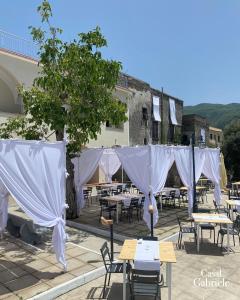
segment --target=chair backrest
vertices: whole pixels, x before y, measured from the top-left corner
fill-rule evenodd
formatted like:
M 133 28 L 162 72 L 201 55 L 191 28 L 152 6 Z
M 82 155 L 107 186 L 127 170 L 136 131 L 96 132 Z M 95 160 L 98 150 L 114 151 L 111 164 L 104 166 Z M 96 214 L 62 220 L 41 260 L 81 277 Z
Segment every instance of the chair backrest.
M 137 198 L 132 198 L 130 203 L 130 207 L 137 207 L 139 203 L 139 199 Z
M 100 197 L 99 202 L 100 206 L 108 206 L 108 201 L 105 199 L 101 199 Z
M 176 191 L 175 190 L 171 190 L 169 193 L 170 198 L 171 197 L 175 197 Z
M 131 285 L 131 292 L 135 295 L 149 296 L 153 296 L 157 297 L 159 294 L 159 271 L 148 271 L 138 270 L 132 269 L 131 273 L 131 277 L 130 281 Z
M 233 226 L 239 233 L 240 231 L 240 215 L 237 215 L 236 219 L 234 221 Z
M 109 247 L 108 248 L 107 242 L 104 242 L 101 248 L 100 249 L 100 250 L 104 264 L 104 265 L 107 271 L 107 266 L 111 263 L 111 259 Z

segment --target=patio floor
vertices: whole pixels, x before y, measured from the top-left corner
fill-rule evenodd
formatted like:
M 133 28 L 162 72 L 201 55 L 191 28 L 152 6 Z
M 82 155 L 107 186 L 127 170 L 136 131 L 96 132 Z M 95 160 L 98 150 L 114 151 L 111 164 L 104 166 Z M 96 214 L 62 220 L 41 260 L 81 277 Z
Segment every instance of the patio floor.
M 187 217 L 188 213 L 187 202 L 184 202 L 179 209 L 177 204 L 176 208 L 168 207 L 163 207 L 163 211 L 159 211 L 159 219 L 157 224 L 154 228 L 154 234 L 160 238 L 158 239 L 163 239 L 172 235 L 177 232 L 178 232 L 179 228 L 177 220 L 177 216 L 182 217 Z M 133 218 L 133 222 L 129 223 L 126 217 L 118 223 L 114 222 L 114 232 L 128 237 L 134 237 L 148 235 L 150 232 L 146 224 L 143 220 L 138 221 L 136 217 Z M 105 226 L 101 225 L 99 221 L 100 209 L 99 204 L 95 199 L 91 204 L 82 209 L 81 214 L 79 218 L 73 220 L 74 222 L 87 225 L 104 230 L 107 230 Z M 207 202 L 204 198 L 204 203 L 199 203 L 199 208 L 213 209 L 213 193 L 207 193 Z M 227 198 L 227 195 L 223 195 L 223 200 Z
M 191 237 L 185 238 L 185 249 L 181 250 L 176 249 L 177 264 L 173 264 L 172 275 L 172 300 L 239 300 L 240 288 L 239 282 L 240 274 L 240 269 L 239 265 L 240 259 L 240 248 L 237 241 L 237 246 L 232 248 L 233 252 L 228 255 L 222 252 L 220 247 L 213 244 L 213 241 L 208 238 L 209 233 L 205 233 L 205 238 L 201 244 L 200 254 L 196 253 L 196 245 Z M 96 280 L 78 288 L 57 298 L 60 300 L 72 299 L 70 300 L 101 299 L 104 279 L 104 277 L 101 277 Z M 110 285 L 107 289 L 106 298 L 110 300 L 122 300 L 122 274 L 113 274 Z M 167 299 L 168 288 L 162 287 L 161 293 L 162 300 Z M 161 270 L 165 278 L 165 267 L 163 266 Z M 147 300 L 153 299 L 146 297 L 135 298 Z M 232 246 L 232 238 L 230 241 Z

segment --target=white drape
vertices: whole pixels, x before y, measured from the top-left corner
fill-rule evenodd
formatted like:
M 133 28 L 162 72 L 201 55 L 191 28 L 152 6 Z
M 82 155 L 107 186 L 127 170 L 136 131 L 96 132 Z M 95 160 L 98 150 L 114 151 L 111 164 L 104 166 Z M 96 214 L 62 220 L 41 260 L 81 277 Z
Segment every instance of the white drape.
M 8 199 L 9 193 L 8 191 L 2 182 L 1 180 L 0 182 L 0 233 L 3 232 L 7 224 L 8 214 Z
M 158 146 L 148 145 L 147 147 L 145 146 L 133 148 L 129 147 L 125 148 L 120 148 L 116 149 L 116 151 L 122 164 L 124 169 L 133 183 L 145 194 L 144 211 L 144 219 L 150 229 L 150 215 L 148 209 L 150 202 L 153 206 L 154 210 L 153 219 L 153 223 L 155 226 L 158 221 L 158 212 L 154 195 L 161 191 L 165 184 L 168 172 L 174 160 L 172 149 L 166 146 Z M 150 193 L 150 199 L 148 198 Z
M 215 184 L 214 194 L 215 200 L 219 206 L 221 202 L 221 197 L 220 178 L 220 171 L 219 167 L 220 161 L 220 150 L 218 149 L 211 149 L 207 148 L 206 150 L 205 148 L 205 153 L 206 157 L 205 158 L 205 163 L 203 167 L 203 174 Z
M 153 112 L 154 120 L 157 121 L 161 121 L 160 110 L 160 101 L 159 97 L 155 96 L 153 96 Z
M 178 125 L 176 117 L 176 111 L 175 104 L 175 100 L 171 99 L 169 99 L 170 112 L 170 116 L 172 124 L 174 125 Z
M 103 149 L 86 149 L 81 153 L 79 157 L 76 157 L 72 159 L 72 161 L 74 165 L 74 179 L 76 192 L 77 196 L 77 200 L 78 210 L 79 210 L 85 206 L 85 204 L 83 194 L 83 185 L 87 183 L 91 178 L 96 170 L 103 153 Z
M 112 181 L 112 176 L 117 172 L 121 165 L 120 161 L 114 149 L 104 149 L 103 153 L 99 162 L 99 165 L 105 175 L 105 178 L 106 182 L 111 183 Z
M 175 160 L 177 169 L 180 177 L 184 185 L 187 187 L 188 191 L 188 207 L 189 215 L 192 211 L 193 203 L 193 176 L 192 155 L 192 151 L 191 147 L 176 147 L 174 151 Z M 201 175 L 203 168 L 203 167 L 205 160 L 205 153 L 204 149 L 195 148 L 194 152 L 195 156 L 195 178 L 196 182 L 198 181 Z
M 53 247 L 55 251 L 58 261 L 66 267 L 66 263 L 64 254 L 65 248 L 65 222 L 64 218 L 65 204 L 65 175 L 66 165 L 65 142 L 50 143 L 31 141 L 0 140 L 0 178 L 8 190 L 13 196 L 17 203 L 36 224 L 47 227 L 54 227 L 52 238 Z

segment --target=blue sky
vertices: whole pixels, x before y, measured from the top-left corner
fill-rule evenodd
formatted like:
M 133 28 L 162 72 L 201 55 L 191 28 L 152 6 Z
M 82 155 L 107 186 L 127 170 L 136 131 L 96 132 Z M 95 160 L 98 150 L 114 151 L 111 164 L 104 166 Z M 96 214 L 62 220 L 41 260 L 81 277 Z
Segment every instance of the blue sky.
M 166 92 L 183 100 L 187 106 L 203 102 L 221 103 L 240 102 L 240 0 L 234 0 L 120 0 L 51 0 L 54 15 L 53 24 L 64 29 L 63 38 L 70 41 L 79 32 L 88 31 L 99 25 L 108 41 L 108 47 L 104 52 L 106 57 L 121 61 L 123 65 L 123 71 L 131 75 L 148 82 L 151 86 L 159 89 L 163 88 Z M 30 40 L 28 25 L 40 25 L 40 19 L 36 12 L 36 6 L 42 1 L 16 0 L 1 0 L 0 21 L 0 29 L 19 35 Z

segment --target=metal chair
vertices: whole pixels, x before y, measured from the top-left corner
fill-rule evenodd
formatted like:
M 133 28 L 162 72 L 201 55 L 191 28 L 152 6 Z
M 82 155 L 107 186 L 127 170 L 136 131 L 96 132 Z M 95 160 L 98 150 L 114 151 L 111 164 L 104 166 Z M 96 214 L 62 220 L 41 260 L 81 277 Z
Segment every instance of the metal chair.
M 105 241 L 100 250 L 102 257 L 103 261 L 106 271 L 104 282 L 103 295 L 103 299 L 105 295 L 106 285 L 106 284 L 109 286 L 112 272 L 113 273 L 123 273 L 123 265 L 122 263 L 118 263 L 111 261 L 111 257 L 109 248 L 106 241 Z M 129 274 L 129 273 L 131 269 L 131 265 L 128 263 L 127 262 L 126 269 L 128 276 Z M 108 285 L 107 282 L 107 276 L 108 278 Z
M 99 201 L 100 207 L 100 211 L 99 222 L 101 221 L 101 217 L 102 217 L 104 212 L 108 213 L 108 216 L 111 220 L 111 213 L 114 212 L 115 214 L 116 210 L 116 205 L 114 204 L 115 205 L 110 205 L 108 201 L 105 199 L 100 198 Z
M 233 236 L 233 241 L 235 247 L 235 235 L 237 235 L 239 239 L 239 246 L 240 244 L 240 215 L 237 215 L 237 216 L 234 222 L 233 223 L 232 227 L 229 228 L 229 234 Z M 218 246 L 219 236 L 220 234 L 221 236 L 221 249 L 223 245 L 223 240 L 225 235 L 227 235 L 227 228 L 222 226 L 221 227 L 218 232 L 217 243 Z
M 181 248 L 182 244 L 182 238 L 184 234 L 194 234 L 195 242 L 197 241 L 196 235 L 196 231 L 195 227 L 192 226 L 192 221 L 190 220 L 184 219 L 180 219 L 178 216 L 177 218 L 179 226 L 179 235 L 177 244 L 179 249 Z M 184 224 L 188 223 L 191 222 L 191 226 L 186 225 Z
M 204 224 L 200 224 L 201 232 L 201 241 L 203 241 L 203 231 L 206 230 L 210 231 L 210 237 L 211 239 L 211 234 L 213 230 L 214 236 L 214 245 L 215 243 L 215 229 L 216 225 L 205 223 Z
M 161 299 L 160 288 L 160 286 L 161 282 L 159 281 L 160 275 L 158 271 L 149 271 L 137 270 L 133 269 L 131 272 L 130 281 L 130 287 L 131 299 L 134 300 L 136 295 L 137 296 L 154 297 L 154 299 Z

